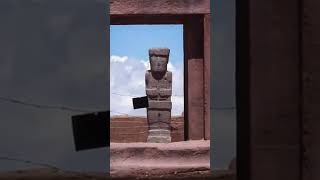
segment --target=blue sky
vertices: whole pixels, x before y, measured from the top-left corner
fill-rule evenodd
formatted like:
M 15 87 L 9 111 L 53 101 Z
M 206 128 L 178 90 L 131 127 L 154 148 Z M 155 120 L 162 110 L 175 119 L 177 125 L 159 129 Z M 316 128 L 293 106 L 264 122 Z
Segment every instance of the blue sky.
M 148 49 L 152 47 L 166 47 L 170 49 L 170 59 L 169 61 L 175 65 L 183 62 L 183 25 L 112 25 L 110 28 L 110 54 L 120 56 L 127 56 L 134 59 L 148 59 Z
M 110 29 L 110 91 L 111 89 L 110 99 L 111 115 L 119 115 L 119 112 L 131 115 L 147 116 L 146 115 L 145 109 L 134 110 L 132 106 L 132 96 L 135 97 L 145 96 L 145 74 L 146 70 L 150 69 L 149 64 L 149 60 L 148 49 L 155 47 L 166 47 L 170 49 L 170 54 L 169 59 L 168 70 L 172 72 L 173 78 L 172 91 L 173 89 L 172 101 L 173 105 L 172 110 L 172 115 L 181 115 L 184 108 L 183 89 L 183 25 L 112 25 Z

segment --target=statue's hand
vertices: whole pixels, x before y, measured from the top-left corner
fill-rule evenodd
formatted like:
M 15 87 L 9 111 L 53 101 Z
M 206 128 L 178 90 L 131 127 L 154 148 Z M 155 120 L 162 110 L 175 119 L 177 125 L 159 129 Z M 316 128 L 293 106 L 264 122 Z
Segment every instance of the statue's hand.
M 172 89 L 167 89 L 161 88 L 159 93 L 161 97 L 170 97 L 172 94 Z
M 152 97 L 157 97 L 158 96 L 158 92 L 156 88 L 147 88 L 146 91 L 147 96 Z

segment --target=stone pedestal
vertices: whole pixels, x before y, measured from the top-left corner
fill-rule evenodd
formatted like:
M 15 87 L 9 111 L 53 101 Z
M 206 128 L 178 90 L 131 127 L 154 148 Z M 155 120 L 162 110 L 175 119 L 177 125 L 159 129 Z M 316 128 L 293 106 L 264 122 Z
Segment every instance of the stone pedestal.
M 171 178 L 165 178 L 166 175 L 174 175 L 179 178 L 189 172 L 200 173 L 198 172 L 210 171 L 210 141 L 199 140 L 201 141 L 187 141 L 167 143 L 110 143 L 110 175 L 115 178 L 120 177 L 124 179 L 128 177 L 132 177 L 145 179 L 147 174 L 147 179 L 162 179 L 161 176 L 166 179 L 173 179 Z M 198 178 L 187 178 L 190 179 L 200 179 Z M 225 178 L 216 178 L 220 180 Z M 212 178 L 204 178 L 208 180 Z
M 156 143 L 167 143 L 171 142 L 171 132 L 169 130 L 161 129 L 152 129 L 154 130 L 149 130 L 149 134 L 148 137 L 147 142 Z

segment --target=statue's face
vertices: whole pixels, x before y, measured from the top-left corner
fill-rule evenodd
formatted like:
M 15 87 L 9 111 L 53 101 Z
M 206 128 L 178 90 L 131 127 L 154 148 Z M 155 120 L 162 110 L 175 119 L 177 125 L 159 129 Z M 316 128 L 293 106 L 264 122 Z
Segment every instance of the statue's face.
M 151 71 L 158 72 L 166 72 L 167 70 L 168 57 L 164 56 L 159 56 L 154 55 L 150 56 L 150 61 Z

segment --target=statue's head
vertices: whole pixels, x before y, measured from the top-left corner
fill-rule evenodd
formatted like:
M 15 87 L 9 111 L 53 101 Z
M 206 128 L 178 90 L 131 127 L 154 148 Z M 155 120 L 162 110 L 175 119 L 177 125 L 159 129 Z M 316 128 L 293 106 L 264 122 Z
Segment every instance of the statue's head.
M 170 49 L 166 48 L 152 48 L 150 49 L 149 50 L 149 57 L 151 69 L 151 71 L 156 72 L 166 72 L 167 70 L 167 66 L 169 59 L 169 57 Z

